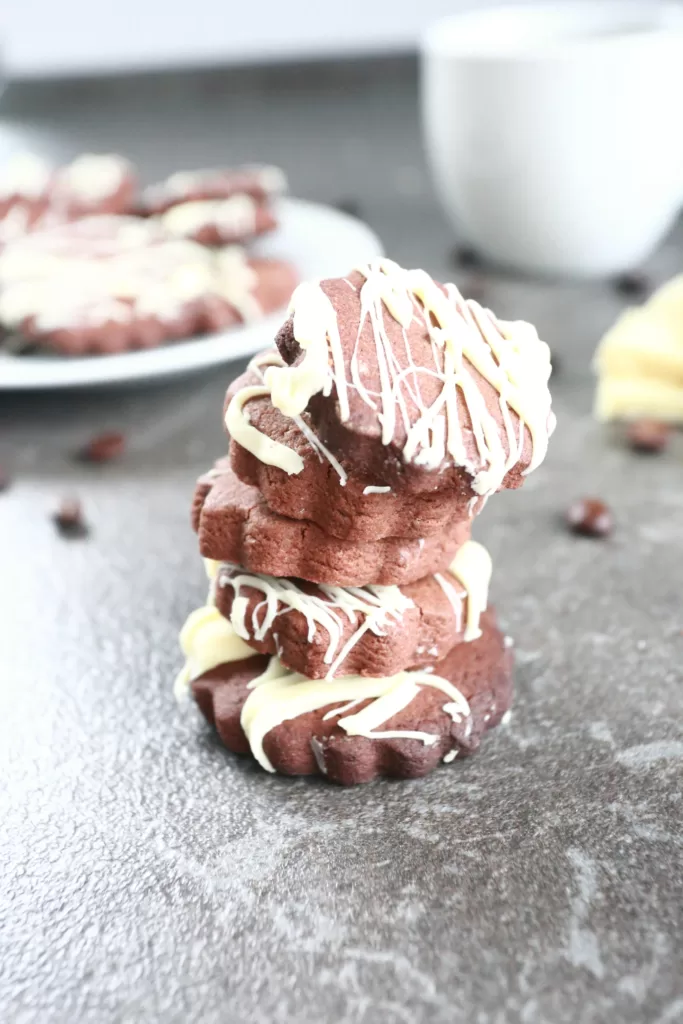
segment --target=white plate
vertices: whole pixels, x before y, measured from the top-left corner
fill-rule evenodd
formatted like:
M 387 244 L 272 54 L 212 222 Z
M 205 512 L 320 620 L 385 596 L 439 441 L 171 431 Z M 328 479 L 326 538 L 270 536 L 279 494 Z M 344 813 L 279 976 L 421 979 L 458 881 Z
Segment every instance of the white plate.
M 112 355 L 75 358 L 64 356 L 0 354 L 0 389 L 49 389 L 124 383 L 160 378 L 219 365 L 250 355 L 268 346 L 282 322 L 285 309 L 254 324 L 149 350 Z M 257 247 L 258 254 L 277 256 L 290 260 L 296 267 L 301 279 L 319 279 L 347 274 L 357 263 L 367 262 L 383 254 L 381 243 L 367 226 L 355 219 L 331 208 L 297 199 L 282 200 L 280 215 L 280 227 Z

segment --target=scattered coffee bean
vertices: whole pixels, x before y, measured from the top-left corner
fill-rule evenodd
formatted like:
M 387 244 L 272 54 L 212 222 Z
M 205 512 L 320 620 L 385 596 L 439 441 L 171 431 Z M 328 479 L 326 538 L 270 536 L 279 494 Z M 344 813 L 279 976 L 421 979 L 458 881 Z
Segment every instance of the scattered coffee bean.
M 480 266 L 482 261 L 478 253 L 473 247 L 466 245 L 461 245 L 454 248 L 451 254 L 451 261 L 455 264 L 465 269 L 476 268 Z
M 623 273 L 614 279 L 614 286 L 618 293 L 626 297 L 633 298 L 641 298 L 646 296 L 649 292 L 651 288 L 650 281 L 646 274 L 638 270 L 633 270 Z
M 671 425 L 653 420 L 644 419 L 635 421 L 628 426 L 626 435 L 629 446 L 634 450 L 641 453 L 653 454 L 661 452 L 667 447 L 672 431 Z
M 54 521 L 59 531 L 63 536 L 72 538 L 85 537 L 89 531 L 83 515 L 82 507 L 78 498 L 72 497 L 62 499 L 54 514 Z
M 79 457 L 84 461 L 96 463 L 102 463 L 112 461 L 121 457 L 125 451 L 126 443 L 125 437 L 122 433 L 114 431 L 108 431 L 94 437 L 89 441 L 79 453 Z
M 356 200 L 349 198 L 337 201 L 334 205 L 336 209 L 358 219 L 362 219 L 361 212 L 361 206 Z
M 589 537 L 604 537 L 610 534 L 614 525 L 613 516 L 608 506 L 598 499 L 584 498 L 574 502 L 567 511 L 566 518 L 567 524 L 574 533 Z

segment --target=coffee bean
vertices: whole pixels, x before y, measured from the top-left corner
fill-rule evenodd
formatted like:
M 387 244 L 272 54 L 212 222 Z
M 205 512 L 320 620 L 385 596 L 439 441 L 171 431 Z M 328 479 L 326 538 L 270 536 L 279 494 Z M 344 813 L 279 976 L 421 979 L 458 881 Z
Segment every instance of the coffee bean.
M 633 270 L 623 273 L 615 278 L 613 283 L 615 288 L 618 293 L 626 297 L 633 298 L 641 298 L 646 296 L 651 289 L 650 279 L 641 271 L 637 270 Z
M 480 256 L 474 248 L 468 245 L 455 246 L 451 253 L 451 262 L 460 267 L 467 269 L 471 269 L 478 268 L 482 262 Z
M 112 461 L 121 457 L 125 451 L 126 443 L 125 437 L 121 432 L 109 431 L 93 437 L 78 453 L 80 459 L 87 462 L 100 463 Z
M 612 514 L 608 506 L 599 499 L 589 498 L 583 498 L 577 500 L 571 505 L 566 514 L 566 522 L 572 532 L 589 537 L 605 537 L 611 533 L 614 523 Z
M 71 538 L 85 537 L 89 531 L 83 516 L 82 506 L 78 498 L 72 497 L 65 497 L 61 501 L 54 513 L 53 517 L 58 530 L 63 536 Z
M 635 421 L 628 426 L 626 436 L 628 443 L 632 449 L 640 453 L 653 454 L 661 452 L 667 447 L 672 431 L 671 425 L 653 420 L 644 419 Z

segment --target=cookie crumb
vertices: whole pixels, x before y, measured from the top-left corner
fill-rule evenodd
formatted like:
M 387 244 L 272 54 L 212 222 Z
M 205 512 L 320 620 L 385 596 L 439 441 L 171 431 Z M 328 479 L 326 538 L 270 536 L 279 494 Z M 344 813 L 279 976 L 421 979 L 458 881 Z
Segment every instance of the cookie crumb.
M 642 419 L 632 423 L 627 427 L 626 438 L 629 445 L 636 452 L 647 454 L 656 454 L 662 452 L 668 445 L 672 430 L 669 424 L 649 419 Z
M 84 537 L 88 534 L 89 530 L 84 518 L 80 500 L 75 497 L 65 497 L 60 502 L 53 515 L 54 521 L 61 535 L 70 538 Z
M 126 446 L 126 439 L 123 433 L 116 431 L 107 431 L 93 437 L 78 453 L 79 460 L 94 463 L 103 463 L 113 461 L 119 458 L 124 454 Z
M 566 522 L 572 532 L 588 537 L 601 538 L 608 536 L 613 531 L 614 523 L 611 511 L 607 505 L 599 499 L 589 498 L 583 498 L 577 500 L 571 505 L 566 514 Z
M 651 289 L 650 280 L 644 272 L 639 270 L 633 270 L 622 273 L 615 278 L 613 282 L 616 291 L 623 296 L 631 298 L 638 298 L 645 297 Z

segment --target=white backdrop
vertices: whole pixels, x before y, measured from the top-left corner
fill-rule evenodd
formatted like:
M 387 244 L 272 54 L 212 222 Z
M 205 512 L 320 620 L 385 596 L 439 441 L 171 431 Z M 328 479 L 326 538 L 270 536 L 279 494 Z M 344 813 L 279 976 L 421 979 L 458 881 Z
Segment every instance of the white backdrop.
M 9 77 L 107 73 L 111 71 L 305 57 L 398 52 L 413 49 L 423 27 L 434 18 L 487 0 L 259 0 L 0 0 L 0 42 L 4 72 Z

